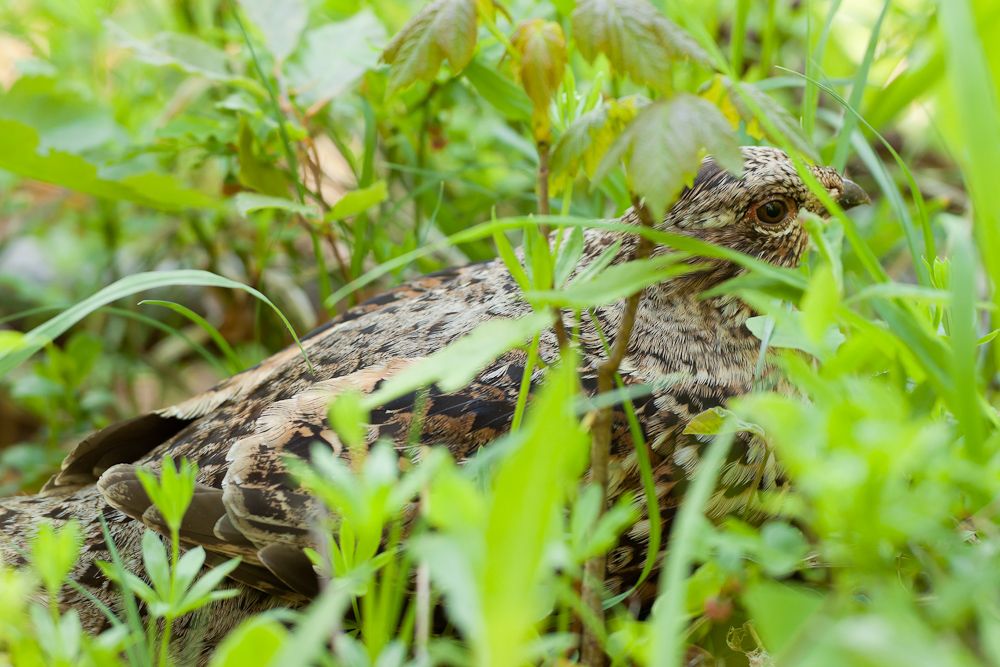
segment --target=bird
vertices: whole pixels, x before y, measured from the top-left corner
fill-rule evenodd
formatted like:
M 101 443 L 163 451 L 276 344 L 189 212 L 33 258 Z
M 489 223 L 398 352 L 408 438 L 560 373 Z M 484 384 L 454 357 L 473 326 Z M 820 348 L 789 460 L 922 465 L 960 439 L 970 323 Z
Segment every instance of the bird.
M 320 442 L 349 463 L 349 452 L 326 421 L 331 399 L 346 390 L 370 394 L 386 380 L 493 319 L 519 319 L 533 312 L 504 261 L 497 259 L 433 272 L 401 285 L 348 310 L 301 339 L 312 366 L 294 345 L 181 403 L 111 425 L 79 442 L 38 495 L 0 499 L 0 550 L 6 562 L 23 566 L 31 534 L 40 523 L 79 522 L 85 544 L 70 577 L 80 586 L 63 590 L 59 605 L 77 610 L 84 628 L 96 633 L 110 626 L 94 599 L 121 614 L 122 596 L 96 562 L 111 559 L 100 524 L 103 517 L 126 565 L 141 575 L 141 543 L 145 531 L 169 532 L 139 481 L 138 470 L 158 470 L 166 457 L 186 458 L 198 465 L 196 492 L 180 533 L 182 547 L 202 546 L 216 560 L 240 555 L 242 563 L 229 575 L 240 594 L 175 621 L 175 636 L 200 631 L 208 651 L 247 616 L 271 608 L 305 603 L 318 593 L 316 574 L 303 549 L 313 545 L 309 517 L 316 504 L 288 472 L 287 456 L 309 459 L 310 448 Z M 753 391 L 761 344 L 745 324 L 756 312 L 734 295 L 703 296 L 706 290 L 747 271 L 729 259 L 703 258 L 695 271 L 671 277 L 643 289 L 620 372 L 626 384 L 647 383 L 653 390 L 632 400 L 650 455 L 662 522 L 668 525 L 705 442 L 683 430 L 695 415 Z M 708 157 L 657 225 L 659 229 L 703 240 L 781 267 L 797 267 L 810 242 L 801 211 L 828 218 L 829 211 L 800 177 L 793 160 L 779 148 L 743 146 L 744 173 L 735 176 Z M 467 460 L 510 429 L 528 354 L 515 348 L 491 362 L 464 388 L 446 393 L 431 385 L 421 396 L 420 444 L 447 448 L 456 460 Z M 782 484 L 780 466 L 763 440 L 752 434 L 735 442 L 707 511 L 716 518 L 748 507 L 754 491 Z M 597 326 L 613 338 L 623 318 L 624 299 L 593 310 L 593 319 L 579 322 L 579 370 L 583 389 L 593 394 L 597 369 L 607 357 Z M 607 586 L 611 592 L 625 590 L 638 581 L 649 546 L 649 518 L 643 506 L 639 518 L 607 556 Z M 634 442 L 620 413 L 613 426 L 607 494 L 612 500 L 627 492 L 643 495 Z M 411 393 L 372 409 L 365 442 L 390 441 L 402 453 L 410 438 L 417 394 Z M 633 258 L 639 237 L 616 229 L 587 229 L 577 273 L 611 248 L 617 263 Z M 870 202 L 863 189 L 828 166 L 806 167 L 843 209 Z M 557 362 L 561 350 L 558 337 L 551 328 L 540 335 L 539 355 L 547 365 Z M 629 209 L 619 222 L 640 225 L 638 211 Z M 545 369 L 534 369 L 531 382 L 544 385 Z M 644 595 L 655 595 L 655 586 L 647 581 Z M 658 245 L 653 256 L 675 251 Z

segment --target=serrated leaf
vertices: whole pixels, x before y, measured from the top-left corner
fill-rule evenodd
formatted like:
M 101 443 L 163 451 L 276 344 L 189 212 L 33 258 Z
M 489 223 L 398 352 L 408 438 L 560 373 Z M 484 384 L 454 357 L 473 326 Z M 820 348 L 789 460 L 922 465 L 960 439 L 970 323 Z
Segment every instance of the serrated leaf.
M 303 38 L 303 43 L 297 55 L 288 65 L 289 84 L 299 102 L 308 105 L 335 98 L 347 90 L 369 70 L 374 69 L 378 63 L 380 51 L 386 40 L 386 31 L 382 24 L 368 7 L 345 20 L 326 24 L 307 31 Z
M 624 157 L 631 187 L 646 200 L 646 205 L 651 208 L 655 217 L 662 216 L 684 186 L 698 172 L 703 154 L 703 149 L 707 149 L 719 165 L 737 175 L 742 173 L 743 157 L 735 137 L 725 118 L 715 106 L 703 99 L 686 93 L 681 93 L 668 100 L 660 100 L 642 109 L 612 144 L 598 166 L 594 179 L 599 181 Z
M 560 24 L 539 18 L 524 21 L 519 25 L 511 41 L 520 58 L 513 59 L 515 75 L 534 105 L 533 122 L 536 141 L 548 136 L 551 124 L 548 115 L 548 106 L 563 79 L 567 60 L 566 39 Z
M 303 0 L 239 0 L 240 5 L 251 22 L 260 30 L 271 53 L 278 62 L 285 60 L 295 49 L 308 20 L 308 8 Z
M 369 186 L 346 193 L 341 199 L 337 201 L 326 215 L 325 220 L 339 220 L 356 215 L 388 199 L 387 185 L 384 180 L 380 180 Z
M 431 81 L 446 57 L 455 72 L 461 71 L 472 59 L 475 47 L 478 15 L 476 0 L 433 0 L 422 9 L 394 36 L 382 53 L 381 60 L 391 66 L 387 91 L 390 95 L 398 89 L 405 88 L 419 80 Z
M 682 28 L 668 19 L 647 0 L 581 0 L 572 14 L 573 33 L 581 52 L 590 63 L 603 52 L 615 70 L 628 75 L 636 83 L 653 85 L 663 89 L 671 89 L 670 60 L 683 56 L 710 69 L 713 65 L 710 55 Z
M 758 107 L 761 113 L 795 149 L 817 164 L 821 160 L 812 143 L 805 135 L 799 124 L 791 114 L 779 105 L 768 95 L 752 84 L 736 83 L 724 76 L 722 81 L 727 90 L 729 98 L 736 110 L 748 125 L 758 120 L 754 106 Z M 767 132 L 768 139 L 776 143 L 780 143 L 780 138 Z

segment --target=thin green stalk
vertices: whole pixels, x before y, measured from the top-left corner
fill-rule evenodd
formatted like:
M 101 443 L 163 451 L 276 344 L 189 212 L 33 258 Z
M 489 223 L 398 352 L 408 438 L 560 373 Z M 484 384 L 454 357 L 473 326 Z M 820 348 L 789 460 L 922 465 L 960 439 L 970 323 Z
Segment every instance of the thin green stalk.
M 540 334 L 536 333 L 533 337 L 528 352 L 527 360 L 522 378 L 514 415 L 512 422 L 511 431 L 515 431 L 519 428 L 524 416 L 524 412 L 530 388 L 531 377 L 536 364 L 537 363 Z
M 738 0 L 732 36 L 732 53 L 731 58 L 733 70 L 740 74 L 743 70 L 745 41 L 746 37 L 747 16 L 750 8 L 750 0 Z
M 670 556 L 660 577 L 660 589 L 653 616 L 654 632 L 653 657 L 650 664 L 654 667 L 675 667 L 682 664 L 685 642 L 685 627 L 687 623 L 686 600 L 689 576 L 693 560 L 698 526 L 716 483 L 717 478 L 734 438 L 735 432 L 724 425 L 721 434 L 714 436 L 698 466 L 691 484 L 672 526 L 669 550 Z

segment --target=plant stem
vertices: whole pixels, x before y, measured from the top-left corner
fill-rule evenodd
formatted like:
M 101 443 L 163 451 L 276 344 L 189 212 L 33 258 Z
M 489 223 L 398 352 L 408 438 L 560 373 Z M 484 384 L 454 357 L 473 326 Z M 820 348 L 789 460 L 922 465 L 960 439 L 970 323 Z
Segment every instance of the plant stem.
M 590 483 L 599 485 L 603 499 L 595 522 L 599 520 L 604 511 L 607 501 L 608 466 L 613 414 L 613 405 L 598 409 L 594 422 L 591 452 Z M 609 358 L 598 367 L 597 385 L 598 395 L 613 391 L 616 373 L 626 353 L 641 296 L 640 292 L 627 298 L 621 323 Z M 585 605 L 602 624 L 604 619 L 603 594 L 606 559 L 603 553 L 588 560 L 585 565 L 582 596 Z M 599 638 L 585 625 L 581 647 L 581 663 L 590 667 L 601 667 L 605 661 L 605 652 Z M 643 227 L 654 228 L 655 222 L 636 194 L 630 193 L 634 209 Z M 654 244 L 645 237 L 640 237 L 633 254 L 633 260 L 648 258 Z

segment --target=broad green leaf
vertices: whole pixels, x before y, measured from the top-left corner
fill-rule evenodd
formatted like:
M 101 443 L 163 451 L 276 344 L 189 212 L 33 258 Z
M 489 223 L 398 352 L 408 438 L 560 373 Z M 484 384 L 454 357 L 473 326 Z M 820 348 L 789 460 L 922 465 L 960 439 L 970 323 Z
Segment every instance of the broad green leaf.
M 501 319 L 488 321 L 443 349 L 416 363 L 384 383 L 381 388 L 369 395 L 363 403 L 364 409 L 370 409 L 434 382 L 444 392 L 454 391 L 465 386 L 488 364 L 508 350 L 525 344 L 532 336 L 552 323 L 553 315 L 548 312 L 537 312 L 520 319 Z
M 191 74 L 199 75 L 214 81 L 230 82 L 244 79 L 229 72 L 227 53 L 192 35 L 168 32 L 161 32 L 146 43 L 134 37 L 112 21 L 106 20 L 105 25 L 114 38 L 123 46 L 132 50 L 138 59 L 148 64 L 156 66 L 172 66 Z
M 217 202 L 198 191 L 187 189 L 171 176 L 151 173 L 132 175 L 119 179 L 102 178 L 98 167 L 79 156 L 51 150 L 44 156 L 39 154 L 40 139 L 35 129 L 18 121 L 0 119 L 0 168 L 27 177 L 61 186 L 87 194 L 117 200 L 124 200 L 160 209 L 174 211 L 195 208 L 218 208 Z
M 799 124 L 791 114 L 779 105 L 767 94 L 755 86 L 743 83 L 736 83 L 723 76 L 723 83 L 727 89 L 730 101 L 748 125 L 755 122 L 758 117 L 758 111 L 769 120 L 785 139 L 799 152 L 806 156 L 816 164 L 821 161 L 811 141 L 807 138 Z M 779 138 L 768 133 L 768 138 L 780 145 Z
M 252 211 L 271 209 L 285 210 L 307 216 L 317 216 L 317 209 L 313 206 L 299 203 L 290 199 L 248 192 L 240 192 L 229 201 L 233 207 L 240 215 L 245 216 Z
M 303 0 L 239 0 L 240 5 L 249 19 L 262 32 L 270 52 L 278 62 L 285 60 L 295 49 L 308 20 L 308 8 Z
M 553 181 L 553 192 L 559 191 L 567 181 L 575 177 L 581 165 L 588 177 L 593 178 L 600 162 L 609 147 L 622 130 L 636 115 L 639 109 L 648 105 L 650 100 L 640 96 L 632 96 L 612 101 L 608 104 L 588 111 L 572 122 L 556 143 L 550 161 L 550 169 L 555 177 Z
M 387 184 L 384 180 L 380 180 L 367 187 L 345 193 L 342 198 L 335 203 L 325 217 L 328 220 L 338 220 L 357 215 L 374 206 L 384 201 L 388 198 Z
M 827 333 L 829 328 L 834 322 L 834 315 L 839 305 L 840 299 L 838 288 L 832 269 L 828 264 L 821 264 L 810 277 L 810 283 L 801 303 L 802 318 L 804 332 L 812 341 L 820 342 Z
M 825 328 L 821 337 L 817 341 L 806 333 L 803 313 L 795 311 L 782 316 L 768 339 L 768 347 L 794 349 L 804 351 L 820 359 L 825 359 L 836 350 L 847 339 L 836 326 L 831 324 Z M 758 316 L 749 318 L 746 323 L 747 328 L 757 337 L 763 339 L 765 332 L 767 316 Z
M 107 304 L 135 293 L 154 288 L 182 285 L 233 288 L 247 291 L 271 307 L 282 320 L 298 345 L 299 340 L 287 319 L 269 299 L 254 288 L 209 272 L 197 270 L 175 270 L 177 271 L 145 272 L 125 277 L 73 306 L 27 333 L 17 348 L 0 354 L 0 377 L 19 365 L 92 312 Z
M 622 158 L 626 160 L 629 180 L 636 192 L 645 198 L 655 217 L 662 216 L 686 184 L 690 182 L 699 169 L 705 148 L 722 167 L 737 175 L 742 173 L 743 157 L 729 123 L 715 106 L 703 99 L 686 93 L 680 93 L 669 100 L 660 100 L 642 109 L 639 113 L 612 144 L 602 159 L 594 178 L 600 181 Z
M 0 118 L 17 121 L 35 129 L 39 136 L 38 152 L 43 155 L 53 150 L 77 154 L 99 147 L 117 139 L 122 140 L 127 138 L 126 132 L 115 120 L 111 110 L 98 102 L 84 96 L 78 89 L 56 79 L 47 77 L 26 77 L 19 78 L 6 93 L 0 96 Z
M 680 27 L 668 19 L 652 4 L 646 0 L 582 0 L 572 14 L 573 33 L 581 52 L 588 61 L 593 62 L 599 53 L 604 53 L 615 70 L 632 78 L 636 83 L 653 85 L 665 90 L 671 89 L 671 59 L 684 56 L 708 68 L 713 67 L 711 58 L 697 42 Z
M 494 69 L 483 65 L 477 57 L 464 69 L 464 75 L 481 96 L 504 115 L 507 119 L 526 121 L 531 119 L 533 104 L 524 91 Z
M 250 616 L 224 639 L 212 655 L 210 667 L 243 667 L 249 664 L 268 664 L 287 641 L 289 633 L 284 625 L 272 617 L 264 615 Z
M 750 612 L 768 649 L 776 654 L 782 651 L 823 604 L 824 598 L 816 592 L 800 586 L 792 586 L 766 580 L 761 580 L 751 584 L 741 596 L 741 600 Z
M 240 121 L 239 144 L 239 170 L 237 176 L 242 184 L 264 194 L 279 198 L 285 197 L 288 190 L 288 180 L 284 172 L 276 166 L 271 160 L 258 158 L 253 147 L 256 143 L 254 133 L 246 119 L 241 116 Z
M 533 633 L 533 627 L 541 609 L 539 581 L 544 570 L 554 567 L 543 558 L 553 544 L 566 496 L 575 485 L 586 464 L 589 439 L 569 407 L 579 387 L 576 372 L 577 356 L 570 351 L 550 374 L 544 387 L 529 410 L 523 428 L 524 440 L 502 466 L 496 481 L 492 506 L 485 535 L 487 560 L 482 582 L 485 637 L 473 639 L 473 648 L 478 657 L 477 664 L 511 667 L 526 664 L 526 643 Z
M 474 54 L 478 18 L 476 0 L 434 0 L 422 8 L 391 40 L 382 54 L 381 60 L 391 66 L 387 94 L 409 86 L 419 80 L 430 81 L 435 76 L 443 61 L 447 57 L 453 71 L 461 71 L 470 61 Z
M 287 64 L 289 83 L 299 103 L 310 105 L 337 97 L 352 87 L 365 73 L 377 66 L 380 50 L 386 41 L 386 31 L 382 24 L 368 7 L 344 20 L 326 24 L 307 31 L 303 39 L 303 44 L 295 58 Z

